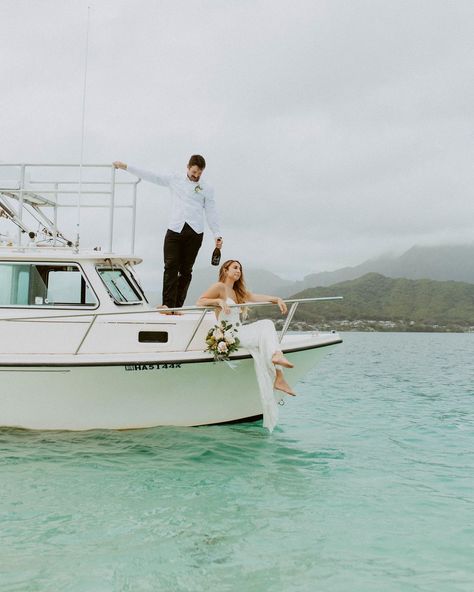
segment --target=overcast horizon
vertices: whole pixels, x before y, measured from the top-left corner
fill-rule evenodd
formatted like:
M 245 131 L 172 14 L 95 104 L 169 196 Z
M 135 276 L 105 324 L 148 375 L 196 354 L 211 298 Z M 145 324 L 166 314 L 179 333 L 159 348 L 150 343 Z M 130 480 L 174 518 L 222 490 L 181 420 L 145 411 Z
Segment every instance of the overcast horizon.
M 1 0 L 0 11 L 3 27 L 1 44 L 3 80 L 1 130 L 4 142 L 0 152 L 0 162 L 79 162 L 80 154 L 87 6 L 91 6 L 85 122 L 84 162 L 108 163 L 118 159 L 153 171 L 183 171 L 191 153 L 204 154 L 208 164 L 203 177 L 214 186 L 224 235 L 223 257 L 240 259 L 246 267 L 266 269 L 286 279 L 300 279 L 307 274 L 353 266 L 388 253 L 400 254 L 415 245 L 473 243 L 472 185 L 474 128 L 474 5 L 471 1 L 401 0 L 376 3 L 368 1 L 204 0 L 195 2 L 175 0 L 128 2 L 124 0 L 42 0 Z M 147 260 L 142 274 L 149 285 L 162 277 L 162 240 L 167 226 L 167 190 L 144 182 L 140 188 L 136 253 Z M 213 243 L 209 229 L 195 267 L 208 266 Z M 101 221 L 90 222 L 103 235 Z M 121 181 L 132 176 L 120 171 Z

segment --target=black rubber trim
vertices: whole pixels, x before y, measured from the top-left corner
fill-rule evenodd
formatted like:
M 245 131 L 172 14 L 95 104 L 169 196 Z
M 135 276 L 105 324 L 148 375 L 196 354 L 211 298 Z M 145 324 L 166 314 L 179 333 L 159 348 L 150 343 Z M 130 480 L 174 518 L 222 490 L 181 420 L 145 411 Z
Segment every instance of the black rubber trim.
M 154 360 L 150 359 L 138 362 L 136 360 L 115 362 L 85 362 L 76 363 L 72 362 L 58 363 L 4 363 L 0 362 L 0 367 L 9 367 L 13 368 L 18 367 L 82 367 L 111 366 L 124 366 L 144 364 L 178 364 L 215 363 L 212 358 L 204 359 L 199 359 L 181 360 L 177 359 L 171 360 Z M 321 344 L 297 348 L 284 349 L 284 353 L 293 353 L 330 346 L 342 343 L 342 338 L 328 343 Z M 249 353 L 248 355 L 232 356 L 229 361 L 248 359 L 252 357 Z
M 244 418 L 233 420 L 208 424 L 201 424 L 192 427 L 204 427 L 224 425 L 255 422 L 263 419 L 263 414 L 258 414 L 260 415 L 256 415 Z

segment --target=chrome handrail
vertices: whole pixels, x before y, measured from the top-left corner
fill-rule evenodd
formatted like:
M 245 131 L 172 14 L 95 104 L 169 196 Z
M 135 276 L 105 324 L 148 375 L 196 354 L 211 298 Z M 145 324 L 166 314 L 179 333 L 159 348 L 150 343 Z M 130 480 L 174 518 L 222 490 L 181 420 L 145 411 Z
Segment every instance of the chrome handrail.
M 77 355 L 88 335 L 94 324 L 97 319 L 97 315 L 94 315 L 91 321 L 88 326 L 86 331 L 83 336 L 79 344 L 74 353 L 74 355 Z
M 279 342 L 281 343 L 285 334 L 286 334 L 287 330 L 299 304 L 299 302 L 293 302 L 290 309 L 279 337 Z
M 216 307 L 212 306 L 189 306 L 187 307 L 175 308 L 151 309 L 136 311 L 98 312 L 92 311 L 87 313 L 52 315 L 45 315 L 21 317 L 14 317 L 0 318 L 0 322 L 5 321 L 12 322 L 51 321 L 57 319 L 73 319 L 85 317 L 92 317 L 79 344 L 74 353 L 74 356 L 78 354 L 98 317 L 139 315 L 148 314 L 155 312 L 159 314 L 166 314 L 174 312 L 184 313 L 201 312 L 190 333 L 191 334 L 184 351 L 188 351 L 190 345 L 201 325 L 207 313 L 215 311 Z M 292 304 L 286 320 L 279 337 L 279 342 L 281 343 L 293 318 L 299 304 L 310 302 L 342 300 L 342 296 L 336 296 L 332 297 L 320 297 L 297 299 L 287 299 L 282 301 L 288 304 Z M 228 305 L 229 308 L 240 308 L 243 306 L 250 308 L 275 304 L 271 302 L 267 301 L 266 302 L 244 303 Z
M 134 315 L 149 314 L 154 312 L 162 314 L 166 314 L 172 312 L 182 312 L 186 313 L 206 310 L 211 312 L 217 308 L 214 306 L 184 306 L 186 307 L 166 308 L 152 308 L 144 310 L 132 310 L 108 312 L 95 312 L 93 311 L 75 314 L 74 313 L 55 315 L 36 315 L 28 317 L 10 317 L 0 318 L 0 321 L 18 321 L 41 320 L 48 320 L 60 318 L 83 317 L 88 317 L 92 315 L 101 316 L 119 316 Z M 286 303 L 298 303 L 322 301 L 342 300 L 343 296 L 335 296 L 333 297 L 320 297 L 297 299 L 282 299 Z M 264 302 L 252 302 L 228 305 L 229 308 L 238 308 L 247 307 L 251 308 L 268 305 L 276 305 L 268 300 Z
M 18 168 L 15 178 L 16 187 L 3 187 L 0 178 L 0 194 L 18 201 L 17 222 L 12 222 L 18 226 L 17 245 L 20 249 L 22 245 L 22 235 L 25 231 L 21 226 L 24 211 L 35 219 L 35 214 L 28 209 L 28 197 L 43 197 L 45 202 L 38 205 L 37 213 L 42 208 L 52 208 L 54 212 L 54 222 L 43 224 L 44 228 L 50 233 L 55 247 L 59 237 L 65 238 L 57 229 L 57 211 L 61 208 L 78 207 L 69 203 L 59 203 L 59 196 L 70 197 L 76 195 L 87 195 L 90 200 L 96 198 L 108 198 L 108 204 L 81 203 L 79 208 L 105 208 L 109 209 L 108 238 L 108 246 L 110 253 L 113 249 L 113 242 L 115 226 L 115 209 L 122 208 L 132 208 L 131 225 L 131 250 L 134 255 L 136 230 L 137 211 L 137 187 L 141 180 L 119 181 L 116 178 L 117 171 L 112 164 L 94 164 L 22 163 L 0 163 L 0 170 L 6 168 Z M 110 180 L 76 180 L 52 178 L 51 180 L 27 179 L 26 174 L 28 169 L 79 169 L 80 171 L 90 169 L 110 169 Z M 131 186 L 130 203 L 120 205 L 116 203 L 116 188 L 118 186 Z M 82 185 L 87 186 L 107 186 L 100 189 L 82 189 Z M 54 189 L 47 189 L 46 185 L 51 185 Z M 43 186 L 37 189 L 33 186 Z M 65 189 L 66 184 L 70 189 Z
M 208 311 L 207 309 L 204 309 L 196 325 L 195 326 L 193 331 L 187 343 L 184 351 L 187 351 L 190 345 L 201 325 Z

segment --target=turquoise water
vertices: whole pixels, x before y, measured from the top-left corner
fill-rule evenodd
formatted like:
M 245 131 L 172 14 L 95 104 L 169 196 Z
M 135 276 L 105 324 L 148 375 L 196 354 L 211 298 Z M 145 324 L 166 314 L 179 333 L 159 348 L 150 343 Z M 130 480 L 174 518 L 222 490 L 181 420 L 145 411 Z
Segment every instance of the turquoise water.
M 299 396 L 282 407 L 280 424 L 271 436 L 258 424 L 193 428 L 161 428 L 123 432 L 58 433 L 0 430 L 0 591 L 96 592 L 119 591 L 325 591 L 330 592 L 473 591 L 474 578 L 474 334 L 351 334 L 297 388 Z

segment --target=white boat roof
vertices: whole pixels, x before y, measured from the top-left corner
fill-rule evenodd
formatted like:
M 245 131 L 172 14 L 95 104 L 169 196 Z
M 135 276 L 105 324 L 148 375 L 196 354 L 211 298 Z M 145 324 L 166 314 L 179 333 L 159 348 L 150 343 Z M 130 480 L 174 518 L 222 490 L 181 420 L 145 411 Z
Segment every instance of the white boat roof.
M 43 259 L 47 249 L 47 258 L 60 261 L 74 259 L 98 261 L 107 258 L 138 263 L 142 260 L 133 255 L 135 248 L 137 202 L 137 188 L 141 179 L 130 175 L 122 176 L 112 164 L 61 164 L 33 163 L 11 164 L 1 162 L 0 168 L 0 256 L 11 259 L 13 250 L 16 245 L 15 257 Z M 107 240 L 106 252 L 78 249 L 73 246 L 80 238 L 80 212 L 95 208 L 95 216 L 103 222 L 100 238 L 95 244 L 103 244 Z M 115 248 L 125 248 L 114 244 L 114 238 L 117 234 L 116 221 L 118 208 L 126 209 L 131 248 L 125 247 L 129 253 L 115 252 Z M 63 232 L 63 224 L 67 207 L 77 211 L 76 231 Z M 121 242 L 126 238 L 127 231 L 121 228 L 120 234 Z M 70 214 L 66 218 L 71 226 L 72 219 Z M 7 252 L 2 246 L 11 247 Z M 13 227 L 13 237 L 10 231 Z
M 83 261 L 87 260 L 96 263 L 101 263 L 109 260 L 127 262 L 134 265 L 141 263 L 143 259 L 134 255 L 119 253 L 110 253 L 101 251 L 89 250 L 77 250 L 72 247 L 58 247 L 36 246 L 29 247 L 7 246 L 0 246 L 0 260 L 7 260 L 49 261 Z

